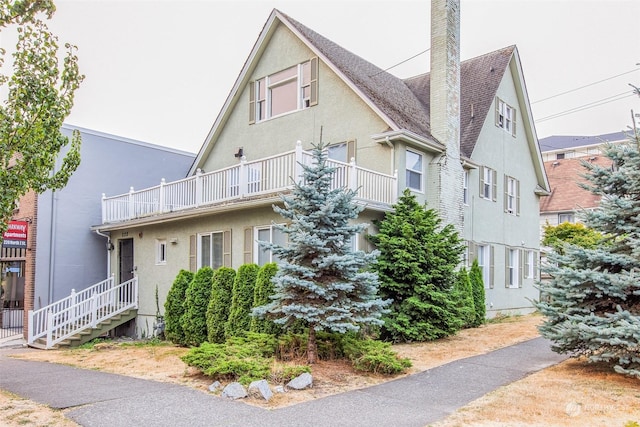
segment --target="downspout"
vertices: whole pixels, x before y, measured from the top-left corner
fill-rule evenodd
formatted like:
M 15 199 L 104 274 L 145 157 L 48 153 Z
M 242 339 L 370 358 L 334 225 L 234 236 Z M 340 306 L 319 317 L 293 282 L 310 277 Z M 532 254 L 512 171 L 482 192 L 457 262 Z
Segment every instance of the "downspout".
M 107 278 L 111 277 L 111 257 L 110 252 L 113 248 L 112 243 L 110 237 L 110 235 L 100 232 L 100 230 L 95 230 L 96 234 L 100 236 L 105 237 L 107 240 L 106 246 L 107 252 L 106 251 L 107 259 L 107 264 L 106 262 L 107 270 Z
M 55 190 L 51 190 L 51 203 L 50 222 L 49 263 L 49 269 L 48 288 L 47 299 L 48 297 L 47 305 L 53 303 L 53 292 L 54 288 L 53 284 L 55 272 L 55 253 L 57 225 L 57 198 Z

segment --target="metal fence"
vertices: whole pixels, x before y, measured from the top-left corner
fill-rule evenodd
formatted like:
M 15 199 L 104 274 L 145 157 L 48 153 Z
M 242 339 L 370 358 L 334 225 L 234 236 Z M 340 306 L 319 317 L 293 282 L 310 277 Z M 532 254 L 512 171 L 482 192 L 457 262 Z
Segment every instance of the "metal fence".
M 18 309 L 0 308 L 0 339 L 1 339 L 17 335 L 22 335 L 23 331 L 24 311 L 23 309 Z

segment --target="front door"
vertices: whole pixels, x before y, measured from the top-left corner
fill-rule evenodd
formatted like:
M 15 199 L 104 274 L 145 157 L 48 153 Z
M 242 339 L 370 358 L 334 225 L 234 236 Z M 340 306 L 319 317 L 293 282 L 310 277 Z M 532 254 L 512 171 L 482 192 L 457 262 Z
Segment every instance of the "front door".
M 134 277 L 134 262 L 133 239 L 119 239 L 119 283 L 123 283 L 130 280 Z

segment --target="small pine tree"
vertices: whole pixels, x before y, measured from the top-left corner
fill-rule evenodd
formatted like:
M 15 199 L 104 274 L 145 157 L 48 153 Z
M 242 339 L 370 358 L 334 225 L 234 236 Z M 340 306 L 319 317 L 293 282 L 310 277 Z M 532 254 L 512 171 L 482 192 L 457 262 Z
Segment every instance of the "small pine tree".
M 251 319 L 251 310 L 253 305 L 254 295 L 254 289 L 258 272 L 260 268 L 257 264 L 245 264 L 239 267 L 239 268 L 233 284 L 232 297 L 231 305 L 229 311 L 229 317 L 225 326 L 225 335 L 227 338 L 239 335 L 250 330 Z
M 339 333 L 359 330 L 360 325 L 378 325 L 387 303 L 377 297 L 378 279 L 376 274 L 368 270 L 369 265 L 374 262 L 377 254 L 352 250 L 351 242 L 353 237 L 364 230 L 366 224 L 352 224 L 362 209 L 353 202 L 355 192 L 341 188 L 331 189 L 335 168 L 328 166 L 326 148 L 320 144 L 314 146 L 312 151 L 313 161 L 308 165 L 301 164 L 304 178 L 294 185 L 292 196 L 283 196 L 284 207 L 274 206 L 274 210 L 291 223 L 276 227 L 289 237 L 288 245 L 284 246 L 262 242 L 263 247 L 270 250 L 281 262 L 274 278 L 275 293 L 271 303 L 254 309 L 254 314 L 262 316 L 268 313 L 279 324 L 289 327 L 301 321 L 307 323 L 309 327 L 307 350 L 307 363 L 315 363 L 317 358 L 316 331 L 328 330 Z
M 384 219 L 377 222 L 379 233 L 369 237 L 381 252 L 376 267 L 381 280 L 381 293 L 383 297 L 392 299 L 391 312 L 385 317 L 382 337 L 395 341 L 423 341 L 435 339 L 453 334 L 461 328 L 463 323 L 458 314 L 457 303 L 453 290 L 456 275 L 455 270 L 459 264 L 464 249 L 461 241 L 452 225 L 441 226 L 441 221 L 435 210 L 421 206 L 409 190 L 405 190 L 394 207 L 394 211 L 386 213 Z
M 454 287 L 454 291 L 457 301 L 458 315 L 463 322 L 463 327 L 467 328 L 475 326 L 476 319 L 476 315 L 474 302 L 472 285 L 467 270 L 463 266 L 457 273 L 456 281 Z
M 546 320 L 539 328 L 543 336 L 551 340 L 553 351 L 568 354 L 575 357 L 586 356 L 589 361 L 611 364 L 616 372 L 640 378 L 640 353 L 639 349 L 640 313 L 640 282 L 637 275 L 640 270 L 640 135 L 636 129 L 630 143 L 605 146 L 605 154 L 613 161 L 613 166 L 605 168 L 586 162 L 588 184 L 583 186 L 601 197 L 600 209 L 584 212 L 584 224 L 605 236 L 605 240 L 592 249 L 571 245 L 564 246 L 564 255 L 553 251 L 548 254 L 549 263 L 542 267 L 551 277 L 550 281 L 540 283 L 541 301 L 536 306 L 546 316 Z
M 167 340 L 179 345 L 186 345 L 184 331 L 181 322 L 181 318 L 184 313 L 184 303 L 187 289 L 194 276 L 192 272 L 184 270 L 180 270 L 173 283 L 167 295 L 164 306 L 165 310 L 165 329 L 164 333 Z
M 257 307 L 265 305 L 272 301 L 270 297 L 275 293 L 273 281 L 272 280 L 276 273 L 278 268 L 276 263 L 268 263 L 261 267 L 258 273 L 255 286 L 254 293 L 253 307 Z M 269 319 L 254 316 L 251 318 L 250 331 L 252 332 L 279 335 L 281 331 L 281 327 Z
M 207 266 L 197 271 L 186 292 L 186 298 L 184 302 L 184 314 L 181 319 L 182 326 L 185 334 L 185 344 L 191 346 L 197 346 L 206 341 L 207 337 L 206 312 L 211 294 L 213 270 Z
M 475 315 L 475 319 L 472 326 L 479 326 L 485 323 L 486 317 L 485 288 L 482 273 L 477 260 L 474 260 L 469 273 L 469 277 L 471 284 L 474 303 Z
M 207 333 L 208 341 L 212 343 L 225 343 L 225 327 L 229 317 L 229 308 L 231 304 L 233 285 L 236 274 L 235 270 L 229 267 L 220 267 L 214 271 L 212 279 L 212 291 L 206 314 L 207 322 Z

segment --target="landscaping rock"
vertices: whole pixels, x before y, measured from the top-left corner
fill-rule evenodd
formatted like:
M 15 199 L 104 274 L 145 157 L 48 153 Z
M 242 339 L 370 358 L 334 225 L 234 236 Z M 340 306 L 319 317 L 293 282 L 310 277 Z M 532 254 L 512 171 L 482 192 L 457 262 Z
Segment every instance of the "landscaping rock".
M 245 388 L 239 382 L 234 382 L 229 384 L 224 388 L 221 396 L 228 398 L 233 400 L 247 397 L 247 392 Z
M 304 373 L 291 380 L 287 385 L 287 387 L 293 389 L 298 390 L 302 390 L 311 387 L 313 382 L 311 373 Z
M 286 391 L 284 386 L 280 385 L 279 385 L 274 388 L 274 389 L 276 393 L 285 393 Z
M 255 381 L 250 384 L 248 390 L 248 394 L 253 397 L 259 398 L 261 397 L 268 401 L 273 397 L 273 393 L 270 388 L 268 382 L 265 380 L 258 380 L 260 381 Z
M 210 392 L 214 392 L 218 390 L 218 389 L 221 385 L 222 384 L 218 381 L 213 382 L 208 388 Z

